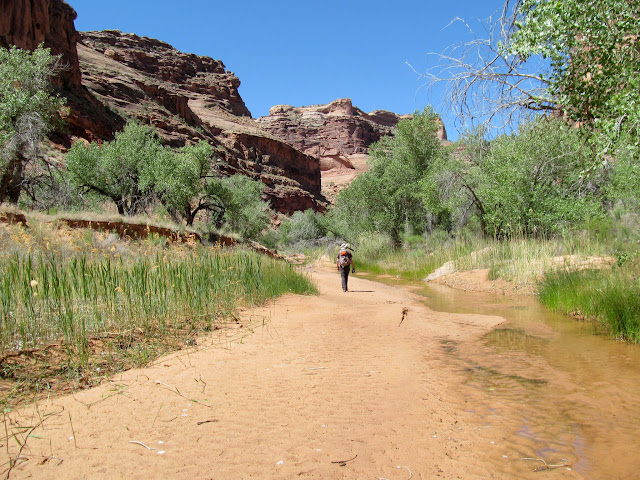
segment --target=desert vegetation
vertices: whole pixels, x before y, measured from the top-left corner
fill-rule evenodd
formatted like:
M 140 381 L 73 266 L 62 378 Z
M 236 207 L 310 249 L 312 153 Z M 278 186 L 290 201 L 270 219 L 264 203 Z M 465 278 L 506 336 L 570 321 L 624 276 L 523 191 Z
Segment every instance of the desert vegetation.
M 4 225 L 0 230 L 0 338 L 1 377 L 14 381 L 11 389 L 2 391 L 4 401 L 8 401 L 26 391 L 45 391 L 58 384 L 70 386 L 90 385 L 121 369 L 150 362 L 162 353 L 198 344 L 198 335 L 230 326 L 241 327 L 237 321 L 239 309 L 259 304 L 285 293 L 314 293 L 315 289 L 308 278 L 290 264 L 243 249 L 225 249 L 194 244 L 173 245 L 169 249 L 166 238 L 152 236 L 143 241 L 126 240 L 113 233 L 71 229 L 42 217 L 29 218 L 29 228 L 19 225 Z M 246 325 L 246 332 L 254 326 Z

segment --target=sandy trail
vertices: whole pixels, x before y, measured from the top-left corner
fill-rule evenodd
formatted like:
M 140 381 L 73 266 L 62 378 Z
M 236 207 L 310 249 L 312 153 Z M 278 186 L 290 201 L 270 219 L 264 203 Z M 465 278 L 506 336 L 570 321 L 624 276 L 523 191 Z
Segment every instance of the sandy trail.
M 37 425 L 22 452 L 24 459 L 10 473 L 10 478 L 54 478 L 58 479 L 135 478 L 213 479 L 270 478 L 433 479 L 539 478 L 530 465 L 518 466 L 521 475 L 509 478 L 496 472 L 496 465 L 507 462 L 499 446 L 504 436 L 499 421 L 489 429 L 473 410 L 474 396 L 483 394 L 462 385 L 465 373 L 446 359 L 445 350 L 453 341 L 459 346 L 474 340 L 503 321 L 500 317 L 435 313 L 422 305 L 411 292 L 351 276 L 349 293 L 341 292 L 339 275 L 326 264 L 310 269 L 321 295 L 309 297 L 285 296 L 268 307 L 245 312 L 242 328 L 216 332 L 207 338 L 199 338 L 199 346 L 162 358 L 147 368 L 125 372 L 104 385 L 69 396 L 50 399 L 11 417 L 12 424 Z M 554 478 L 580 478 L 574 471 L 553 471 Z M 17 445 L 2 446 L 3 455 L 17 456 Z M 409 309 L 403 321 L 403 309 Z

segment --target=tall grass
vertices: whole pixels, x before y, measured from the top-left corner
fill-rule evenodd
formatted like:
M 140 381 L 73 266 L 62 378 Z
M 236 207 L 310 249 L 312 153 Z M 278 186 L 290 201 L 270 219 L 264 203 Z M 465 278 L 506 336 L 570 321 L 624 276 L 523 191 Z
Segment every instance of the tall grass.
M 29 348 L 37 348 L 62 338 L 67 346 L 83 358 L 91 335 L 140 329 L 146 333 L 163 334 L 170 330 L 185 328 L 209 331 L 217 320 L 234 315 L 240 306 L 257 304 L 286 292 L 302 293 L 315 291 L 310 281 L 296 272 L 290 265 L 246 251 L 224 252 L 202 248 L 187 257 L 173 256 L 169 253 L 146 257 L 118 258 L 81 256 L 61 261 L 55 256 L 41 253 L 24 256 L 16 255 L 0 260 L 0 349 L 2 353 Z
M 284 293 L 315 293 L 316 289 L 307 277 L 290 264 L 240 249 L 231 251 L 192 245 L 171 245 L 164 239 L 151 237 L 144 241 L 123 240 L 113 233 L 69 229 L 64 226 L 29 218 L 29 227 L 0 225 L 0 379 L 11 380 L 13 388 L 0 390 L 0 402 L 12 403 L 34 392 L 96 384 L 114 372 L 146 364 L 164 353 L 195 344 L 199 334 L 235 323 L 240 308 L 261 303 Z
M 393 248 L 390 238 L 384 235 L 369 233 L 360 235 L 356 243 L 355 260 L 357 269 L 376 274 L 391 274 L 410 281 L 421 280 L 448 261 L 456 261 L 468 255 L 473 251 L 484 247 L 485 242 L 476 238 L 451 238 L 442 232 L 436 233 L 422 238 L 421 242 L 413 241 L 408 247 Z
M 538 280 L 548 271 L 568 264 L 579 265 L 593 255 L 601 255 L 611 252 L 608 245 L 589 236 L 575 234 L 554 238 L 528 238 L 523 236 L 501 241 L 473 236 L 461 236 L 453 238 L 441 232 L 424 237 L 422 243 L 415 243 L 411 249 L 406 247 L 395 249 L 391 248 L 390 242 L 384 249 L 378 246 L 384 243 L 380 236 L 373 234 L 368 238 L 361 239 L 364 248 L 358 246 L 356 260 L 361 270 L 377 274 L 391 274 L 410 280 L 422 280 L 449 261 L 455 270 L 489 269 L 489 279 L 502 279 L 512 282 L 517 286 L 533 290 Z M 370 249 L 368 245 L 375 245 L 379 248 Z
M 555 311 L 596 319 L 605 326 L 613 336 L 636 343 L 640 343 L 640 263 L 636 260 L 625 264 L 610 271 L 590 270 L 569 272 L 560 271 L 547 274 L 541 284 L 539 295 L 541 303 Z

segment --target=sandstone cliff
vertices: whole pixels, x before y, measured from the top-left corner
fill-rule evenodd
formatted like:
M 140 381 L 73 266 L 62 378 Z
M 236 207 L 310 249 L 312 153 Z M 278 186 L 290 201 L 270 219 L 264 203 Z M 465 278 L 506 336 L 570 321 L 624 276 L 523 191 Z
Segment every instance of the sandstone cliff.
M 62 61 L 67 66 L 62 77 L 65 86 L 80 85 L 81 75 L 76 50 L 76 32 L 73 26 L 76 14 L 72 7 L 61 1 L 53 2 L 49 0 L 0 0 L 0 46 L 7 47 L 14 45 L 25 50 L 32 50 L 42 43 L 51 49 L 53 55 L 61 55 Z
M 323 210 L 319 162 L 317 158 L 307 155 L 260 129 L 250 114 L 238 92 L 240 80 L 218 60 L 180 52 L 164 42 L 118 31 L 82 32 L 78 49 L 83 83 L 93 96 L 113 110 L 154 126 L 167 144 L 177 147 L 203 139 L 216 146 L 227 174 L 241 173 L 261 180 L 265 186 L 265 192 L 275 209 L 285 214 L 309 208 Z
M 271 108 L 268 116 L 259 118 L 258 122 L 263 129 L 286 141 L 303 152 L 320 158 L 322 171 L 340 167 L 351 168 L 349 157 L 355 154 L 367 154 L 369 146 L 383 136 L 391 134 L 392 129 L 402 117 L 391 112 L 377 111 L 368 114 L 353 106 L 350 99 L 338 99 L 326 105 L 317 105 L 306 107 L 295 107 L 288 105 L 277 105 Z
M 379 110 L 367 113 L 352 105 L 351 99 L 339 99 L 325 105 L 316 105 L 305 107 L 295 107 L 288 105 L 277 105 L 271 108 L 268 116 L 256 120 L 263 129 L 284 140 L 303 152 L 319 158 L 322 172 L 323 193 L 330 201 L 343 188 L 349 185 L 357 175 L 368 169 L 367 154 L 371 144 L 392 133 L 393 128 L 404 118 L 411 115 L 398 115 L 389 111 Z M 441 122 L 437 137 L 442 141 L 447 141 L 445 125 Z
M 69 147 L 74 137 L 89 140 L 111 140 L 115 132 L 123 128 L 126 118 L 136 118 L 143 123 L 154 125 L 166 144 L 178 147 L 203 139 L 217 147 L 226 173 L 241 173 L 261 180 L 265 185 L 265 193 L 275 209 L 284 213 L 310 208 L 321 210 L 325 207 L 321 192 L 319 161 L 258 128 L 238 92 L 240 80 L 218 60 L 180 52 L 164 42 L 114 31 L 79 34 L 74 27 L 75 11 L 62 0 L 0 0 L 0 45 L 32 49 L 42 43 L 60 57 L 67 67 L 58 86 L 70 109 L 67 132 L 54 135 L 54 141 L 64 147 Z
M 56 85 L 67 99 L 67 104 L 71 109 L 66 119 L 69 133 L 89 140 L 113 138 L 113 132 L 121 129 L 124 124 L 123 119 L 107 109 L 93 98 L 83 86 L 76 46 L 78 36 L 74 26 L 76 14 L 72 7 L 60 0 L 0 0 L 0 46 L 7 47 L 15 45 L 23 49 L 32 50 L 42 43 L 46 47 L 51 49 L 52 54 L 60 56 L 63 69 Z M 69 147 L 69 139 L 63 135 L 55 135 L 55 141 Z

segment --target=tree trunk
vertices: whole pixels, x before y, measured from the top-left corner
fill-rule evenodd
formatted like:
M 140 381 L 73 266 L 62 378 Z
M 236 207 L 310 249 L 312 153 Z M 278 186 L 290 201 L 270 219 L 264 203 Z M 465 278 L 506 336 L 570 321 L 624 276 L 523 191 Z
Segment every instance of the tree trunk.
M 16 204 L 18 201 L 20 194 L 22 182 L 22 174 L 24 167 L 24 159 L 21 155 L 17 155 L 9 161 L 0 181 L 0 203 L 4 203 L 6 201 Z
M 184 210 L 185 214 L 186 224 L 188 227 L 192 226 L 195 219 L 196 214 L 199 213 L 197 209 L 192 211 L 191 206 L 190 204 L 187 204 Z
M 7 198 L 9 202 L 13 204 L 17 204 L 22 190 L 23 178 L 24 167 L 26 163 L 26 159 L 19 154 L 15 163 L 15 166 L 11 180 L 7 189 Z

